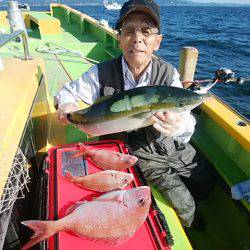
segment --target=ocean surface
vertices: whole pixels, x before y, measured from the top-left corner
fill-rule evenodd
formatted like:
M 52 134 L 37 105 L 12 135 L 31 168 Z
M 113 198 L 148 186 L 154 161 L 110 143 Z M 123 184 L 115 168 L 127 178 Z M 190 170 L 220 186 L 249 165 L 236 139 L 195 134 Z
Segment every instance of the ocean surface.
M 164 38 L 160 48 L 157 54 L 178 68 L 179 55 L 183 46 L 195 46 L 199 51 L 199 56 L 195 79 L 205 79 L 214 77 L 214 73 L 218 68 L 223 67 L 229 68 L 235 72 L 235 77 L 241 77 L 250 78 L 250 7 L 192 6 L 161 6 L 162 27 L 161 32 Z M 250 120 L 250 81 L 242 85 L 232 84 L 223 85 L 219 84 L 212 89 L 212 91 L 236 110 Z M 106 10 L 103 6 L 92 5 L 72 6 L 72 7 L 91 16 L 96 19 L 103 19 L 107 20 L 110 26 L 113 27 L 119 15 L 119 10 Z M 31 10 L 49 10 L 49 7 L 39 6 L 31 6 Z

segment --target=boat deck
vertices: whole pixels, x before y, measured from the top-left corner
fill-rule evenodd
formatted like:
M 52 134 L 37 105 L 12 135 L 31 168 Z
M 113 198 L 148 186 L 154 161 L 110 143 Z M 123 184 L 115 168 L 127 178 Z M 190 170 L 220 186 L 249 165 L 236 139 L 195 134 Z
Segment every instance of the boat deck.
M 33 63 L 40 67 L 46 77 L 46 91 L 45 95 L 40 96 L 35 108 L 34 116 L 35 124 L 41 124 L 45 121 L 47 128 L 47 140 L 45 144 L 41 142 L 37 152 L 46 153 L 51 146 L 67 143 L 89 140 L 84 133 L 75 129 L 71 125 L 63 126 L 58 124 L 54 115 L 55 109 L 53 105 L 54 95 L 66 82 L 77 79 L 94 64 L 119 55 L 120 51 L 113 30 L 109 28 L 104 28 L 95 20 L 66 6 L 62 7 L 55 4 L 51 9 L 53 16 L 49 13 L 24 12 L 24 18 L 28 29 L 30 54 L 33 59 L 28 63 Z M 208 113 L 203 112 L 200 119 L 204 126 L 195 133 L 194 141 L 213 164 L 218 172 L 223 176 L 223 182 L 219 177 L 215 188 L 207 200 L 199 203 L 199 209 L 206 220 L 208 226 L 206 232 L 199 232 L 192 230 L 186 230 L 194 249 L 211 250 L 218 249 L 250 249 L 249 226 L 246 220 L 247 216 L 241 216 L 246 212 L 237 202 L 233 202 L 225 191 L 224 182 L 228 183 L 226 189 L 249 176 L 249 146 L 249 125 L 241 128 L 239 135 L 233 136 L 235 130 L 224 131 L 224 127 L 235 128 L 230 126 L 222 119 L 217 123 L 210 119 L 209 110 Z M 167 219 L 175 243 L 172 249 L 186 250 L 192 248 L 174 212 L 160 196 L 158 192 L 153 190 L 155 197 L 158 197 L 158 204 Z M 23 43 L 11 42 L 0 49 L 2 58 L 5 66 L 15 57 L 17 57 L 11 67 L 15 69 L 24 63 Z M 9 32 L 6 18 L 6 12 L 0 12 L 0 29 Z M 248 212 L 250 206 L 243 198 L 242 202 Z M 27 103 L 29 98 L 33 101 L 35 93 L 25 98 Z M 234 149 L 242 146 L 244 150 L 238 151 Z M 218 105 L 218 101 L 209 106 Z M 238 117 L 231 116 L 232 119 L 238 119 Z M 232 136 L 227 140 L 228 133 Z M 60 29 L 57 28 L 60 19 Z M 6 182 L 1 179 L 0 184 Z M 42 25 L 47 27 L 41 30 Z M 30 104 L 25 104 L 28 109 Z M 18 136 L 21 137 L 21 129 Z M 206 140 L 203 135 L 207 135 Z M 221 127 L 217 128 L 219 123 Z

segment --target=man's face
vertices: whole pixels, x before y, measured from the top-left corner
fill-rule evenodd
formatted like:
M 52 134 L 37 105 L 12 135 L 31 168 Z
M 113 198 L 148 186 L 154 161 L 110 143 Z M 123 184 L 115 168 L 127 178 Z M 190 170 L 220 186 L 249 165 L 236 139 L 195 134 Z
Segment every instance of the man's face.
M 158 29 L 151 18 L 147 14 L 140 12 L 135 12 L 130 14 L 129 14 L 123 22 L 122 26 L 121 31 L 118 36 L 118 40 L 120 47 L 123 51 L 124 56 L 129 65 L 133 67 L 138 67 L 143 66 L 148 64 L 154 51 L 158 50 L 163 36 L 158 34 Z

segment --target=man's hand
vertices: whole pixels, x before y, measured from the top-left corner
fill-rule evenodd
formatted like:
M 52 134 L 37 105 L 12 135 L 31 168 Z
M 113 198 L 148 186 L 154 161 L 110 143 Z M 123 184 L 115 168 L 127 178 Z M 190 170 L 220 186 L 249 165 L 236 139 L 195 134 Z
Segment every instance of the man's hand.
M 64 125 L 69 123 L 69 121 L 67 119 L 67 114 L 71 112 L 73 112 L 79 110 L 79 108 L 77 104 L 75 103 L 67 103 L 61 106 L 60 107 L 57 111 L 56 113 L 57 117 L 57 118 L 59 122 L 60 123 L 64 124 Z
M 171 137 L 178 136 L 180 133 L 181 127 L 183 126 L 183 122 L 185 122 L 184 118 L 183 118 L 182 114 L 177 113 L 169 111 L 165 112 L 156 112 L 151 118 L 153 122 L 153 127 L 159 132 Z

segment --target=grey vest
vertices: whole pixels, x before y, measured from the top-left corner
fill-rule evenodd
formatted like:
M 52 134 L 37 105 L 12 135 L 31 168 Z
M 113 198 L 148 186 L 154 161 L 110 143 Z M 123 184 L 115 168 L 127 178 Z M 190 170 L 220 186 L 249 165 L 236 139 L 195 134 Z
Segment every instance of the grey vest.
M 122 55 L 120 57 L 98 64 L 98 72 L 100 87 L 101 85 L 100 92 L 100 96 L 105 96 L 110 95 L 124 91 L 124 83 L 122 67 Z M 174 71 L 174 69 L 172 65 L 165 62 L 161 59 L 153 57 L 152 62 L 152 69 L 151 80 L 150 85 L 170 85 L 172 82 Z

